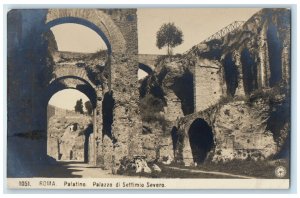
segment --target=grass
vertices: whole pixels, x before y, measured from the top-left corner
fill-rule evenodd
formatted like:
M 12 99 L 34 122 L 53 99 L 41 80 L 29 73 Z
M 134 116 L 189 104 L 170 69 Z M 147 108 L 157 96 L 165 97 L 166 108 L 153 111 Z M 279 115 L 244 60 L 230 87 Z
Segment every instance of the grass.
M 232 161 L 221 163 L 212 163 L 212 162 L 201 164 L 196 167 L 188 167 L 180 165 L 174 165 L 177 167 L 187 169 L 197 170 L 210 171 L 214 171 L 234 174 L 239 175 L 254 177 L 261 178 L 277 179 L 276 175 L 275 174 L 275 168 L 279 166 L 283 166 L 287 169 L 287 173 L 285 177 L 283 178 L 289 178 L 289 164 L 287 160 L 262 161 L 256 161 L 258 162 L 252 161 L 232 160 Z
M 178 170 L 170 169 L 166 166 L 161 166 L 159 167 L 163 170 L 161 172 L 143 173 L 138 173 L 132 172 L 128 173 L 124 173 L 124 175 L 136 177 L 153 178 L 229 178 L 225 176 L 211 174 L 201 173 L 194 173 L 182 170 Z
M 260 179 L 279 179 L 275 174 L 275 168 L 279 166 L 283 166 L 287 169 L 287 173 L 283 179 L 289 179 L 289 164 L 287 160 L 260 161 L 254 162 L 256 161 L 249 161 L 233 160 L 233 161 L 222 163 L 211 163 L 213 162 L 201 164 L 196 167 L 189 166 L 189 167 L 181 165 L 170 165 L 171 167 L 175 167 L 185 169 L 195 170 L 210 171 L 222 172 L 227 173 L 238 175 L 253 177 Z M 157 164 L 162 170 L 161 172 L 143 173 L 139 173 L 137 174 L 133 172 L 129 173 L 125 173 L 125 175 L 134 176 L 153 178 L 226 178 L 228 179 L 235 178 L 233 175 L 233 177 L 221 175 L 217 175 L 208 173 L 199 173 L 191 172 L 184 170 L 176 170 L 168 168 L 169 166 L 162 164 Z
M 165 167 L 165 168 L 162 169 L 162 172 L 158 173 L 158 172 L 150 174 L 151 178 L 196 178 L 222 178 L 227 179 L 225 178 L 230 178 L 230 177 L 219 175 L 210 174 L 204 173 L 199 173 L 191 172 L 180 170 L 169 169 Z

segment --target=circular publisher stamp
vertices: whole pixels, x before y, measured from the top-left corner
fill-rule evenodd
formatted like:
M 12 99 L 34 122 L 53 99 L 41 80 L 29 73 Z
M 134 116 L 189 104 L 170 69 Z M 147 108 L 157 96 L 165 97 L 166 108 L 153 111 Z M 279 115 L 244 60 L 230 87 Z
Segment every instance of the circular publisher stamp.
M 275 175 L 280 178 L 283 178 L 286 174 L 287 173 L 286 168 L 282 166 L 277 166 L 279 167 L 276 167 L 275 171 Z

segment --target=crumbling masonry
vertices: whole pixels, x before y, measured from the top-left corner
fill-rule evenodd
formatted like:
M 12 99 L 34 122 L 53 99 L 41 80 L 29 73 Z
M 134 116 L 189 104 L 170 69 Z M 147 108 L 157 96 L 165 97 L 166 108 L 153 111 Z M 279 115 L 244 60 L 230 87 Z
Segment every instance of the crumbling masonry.
M 239 28 L 218 39 L 207 41 L 195 46 L 185 54 L 160 64 L 156 56 L 141 55 L 138 61 L 137 17 L 135 9 L 50 9 L 48 10 L 11 10 L 8 14 L 7 38 L 8 44 L 8 105 L 8 175 L 21 177 L 31 175 L 26 171 L 33 164 L 42 164 L 51 161 L 47 153 L 47 107 L 49 99 L 57 92 L 69 88 L 76 89 L 87 95 L 93 106 L 92 122 L 93 130 L 89 137 L 89 163 L 104 168 L 117 168 L 123 157 L 145 156 L 149 161 L 167 156 L 176 162 L 182 162 L 187 165 L 196 162 L 200 163 L 208 159 L 215 161 L 224 161 L 234 159 L 263 159 L 276 154 L 285 144 L 289 136 L 290 42 L 290 9 L 263 9 L 252 17 Z M 165 105 L 161 114 L 167 122 L 163 137 L 155 134 L 142 135 L 142 131 L 147 128 L 147 123 L 141 119 L 139 107 L 139 88 L 137 72 L 139 68 L 144 70 L 150 75 L 160 77 L 161 89 L 164 93 Z M 103 40 L 108 48 L 105 54 L 88 55 L 58 52 L 55 40 L 50 28 L 63 23 L 76 23 L 94 30 Z M 257 96 L 257 92 L 270 93 L 280 90 L 274 94 L 272 106 L 263 96 Z M 194 139 L 207 138 L 199 145 Z M 189 89 L 181 87 L 187 82 Z M 160 132 L 156 126 L 150 130 Z M 155 148 L 145 145 L 155 143 Z M 280 123 L 276 127 L 271 123 Z M 77 60 L 71 64 L 70 59 Z M 286 118 L 278 116 L 278 112 Z M 249 97 L 251 105 L 247 104 Z
M 47 161 L 46 143 L 47 119 L 47 104 L 52 95 L 61 90 L 68 88 L 77 89 L 88 96 L 93 106 L 93 132 L 90 137 L 90 148 L 92 153 L 89 163 L 106 168 L 117 167 L 121 158 L 125 156 L 141 155 L 140 140 L 137 138 L 142 127 L 138 104 L 139 97 L 137 79 L 138 64 L 137 23 L 136 9 L 51 9 L 47 10 L 11 10 L 8 14 L 8 107 L 9 114 L 8 127 L 8 163 L 13 164 L 17 160 L 21 160 L 27 150 L 23 148 L 30 143 L 33 156 L 23 160 L 30 162 L 43 163 Z M 65 65 L 55 60 L 55 42 L 49 28 L 64 23 L 76 23 L 92 29 L 103 39 L 107 46 L 107 55 L 103 73 L 99 73 L 96 68 L 99 64 L 88 65 L 88 70 L 77 65 Z M 103 128 L 103 113 L 111 115 L 112 119 L 109 127 Z M 106 110 L 112 112 L 103 112 L 103 106 L 104 101 L 111 103 L 112 108 Z M 35 141 L 30 138 L 19 138 L 24 136 L 28 137 L 35 136 L 39 139 Z M 19 140 L 20 144 L 16 145 Z

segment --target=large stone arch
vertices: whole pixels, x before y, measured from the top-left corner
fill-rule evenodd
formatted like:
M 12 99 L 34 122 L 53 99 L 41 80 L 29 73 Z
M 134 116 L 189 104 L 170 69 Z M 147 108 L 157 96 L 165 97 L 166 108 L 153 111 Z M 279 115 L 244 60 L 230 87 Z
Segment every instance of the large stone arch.
M 258 88 L 257 75 L 257 62 L 256 62 L 254 54 L 247 48 L 244 48 L 241 52 L 241 58 L 243 77 L 244 89 L 246 94 L 249 94 Z
M 268 55 L 269 60 L 270 70 L 270 74 L 269 83 L 270 87 L 272 87 L 279 83 L 282 79 L 282 42 L 279 36 L 278 31 L 278 27 L 276 27 L 273 23 L 269 23 L 268 29 L 266 33 L 267 37 L 267 41 L 269 56 Z
M 67 76 L 62 76 L 57 78 L 50 83 L 45 91 L 43 96 L 44 100 L 44 105 L 47 106 L 50 99 L 54 94 L 65 89 L 74 89 L 79 91 L 86 95 L 89 99 L 92 104 L 93 109 L 92 128 L 92 134 L 88 136 L 88 140 L 85 140 L 85 145 L 89 150 L 89 155 L 88 162 L 93 165 L 97 165 L 97 157 L 103 153 L 97 151 L 99 150 L 96 145 L 96 141 L 95 141 L 98 137 L 101 138 L 101 135 L 98 135 L 98 132 L 102 130 L 102 122 L 101 124 L 102 115 L 99 111 L 102 103 L 97 100 L 101 100 L 102 96 L 101 90 L 97 90 L 97 87 L 92 84 L 88 81 L 78 76 L 65 75 Z M 86 142 L 90 142 L 88 146 Z M 87 159 L 85 156 L 85 162 Z M 101 141 L 100 139 L 97 141 Z
M 74 23 L 78 24 L 83 25 L 93 30 L 98 33 L 106 44 L 108 49 L 108 53 L 126 53 L 126 42 L 123 35 L 119 29 L 110 17 L 102 11 L 97 9 L 49 9 L 46 19 L 46 28 L 48 29 L 56 25 L 67 23 Z
M 212 144 L 215 145 L 215 133 L 213 125 L 215 115 L 217 111 L 216 105 L 215 107 L 207 109 L 207 110 L 197 112 L 186 116 L 176 121 L 176 126 L 178 130 L 177 134 L 178 138 L 176 138 L 177 142 L 172 144 L 178 145 L 176 146 L 178 147 L 174 151 L 175 156 L 174 157 L 176 162 L 182 162 L 186 165 L 188 166 L 192 164 L 194 164 L 195 161 L 193 156 L 193 152 L 191 146 L 189 134 L 189 131 L 195 120 L 202 120 L 211 128 L 211 132 L 213 137 L 213 141 Z M 211 148 L 210 152 L 214 152 L 214 148 Z M 207 152 L 207 157 L 209 154 L 209 152 Z M 174 134 L 171 135 L 174 136 Z
M 137 74 L 138 68 L 138 61 L 137 30 L 136 9 L 121 10 L 115 9 L 107 11 L 96 9 L 49 9 L 45 21 L 45 31 L 56 25 L 67 23 L 74 23 L 83 25 L 95 31 L 103 40 L 106 44 L 108 49 L 108 57 L 107 66 L 109 71 L 108 82 L 108 89 L 110 93 L 114 92 L 114 97 L 115 105 L 113 109 L 114 123 L 112 126 L 112 133 L 115 145 L 109 152 L 113 156 L 107 166 L 111 168 L 111 164 L 118 167 L 123 156 L 133 157 L 133 155 L 140 154 L 141 150 L 141 146 L 138 138 L 132 138 L 137 136 L 141 127 L 141 120 L 139 115 L 138 104 L 139 95 L 137 94 L 138 80 Z M 95 119 L 100 120 L 102 110 L 98 108 Z M 102 142 L 101 137 L 94 141 Z M 101 161 L 101 156 L 98 154 L 97 158 Z
M 212 128 L 204 119 L 198 118 L 194 120 L 189 128 L 188 133 L 189 140 L 194 162 L 197 163 L 203 163 L 207 158 L 208 154 L 212 149 L 214 146 L 214 136 L 212 130 Z
M 51 93 L 67 87 L 82 89 L 90 84 L 97 96 L 96 101 L 95 118 L 97 122 L 97 131 L 98 137 L 93 137 L 93 141 L 102 146 L 102 140 L 99 134 L 102 130 L 102 98 L 103 86 L 94 82 L 88 72 L 84 74 L 79 70 L 70 70 L 60 75 L 53 76 L 56 65 L 51 60 L 51 50 L 56 50 L 51 44 L 51 38 L 48 34 L 51 27 L 65 23 L 76 23 L 92 29 L 104 40 L 108 48 L 108 58 L 105 72 L 105 92 L 113 93 L 115 104 L 113 110 L 114 121 L 112 127 L 112 134 L 115 139 L 114 145 L 110 147 L 111 161 L 101 155 L 101 147 L 97 147 L 97 161 L 107 160 L 107 168 L 117 168 L 120 164 L 120 160 L 125 156 L 132 157 L 136 155 L 141 155 L 142 148 L 140 143 L 139 134 L 142 127 L 138 103 L 139 99 L 137 74 L 138 68 L 138 49 L 136 9 L 42 9 L 38 10 L 32 9 L 24 10 L 11 10 L 8 15 L 8 29 L 10 33 L 8 37 L 9 48 L 8 53 L 9 75 L 10 83 L 8 95 L 9 102 L 8 109 L 10 119 L 8 123 L 9 145 L 9 150 L 14 153 L 8 161 L 11 167 L 17 159 L 21 165 L 34 161 L 38 163 L 49 163 L 46 148 L 45 130 L 47 130 L 47 103 Z M 37 140 L 19 138 L 19 134 L 35 135 L 41 138 Z M 27 145 L 35 149 L 31 156 L 26 156 Z M 58 83 L 60 78 L 64 78 L 68 85 Z M 57 87 L 52 89 L 53 82 L 57 82 Z M 16 164 L 21 173 L 24 168 Z M 15 141 L 19 141 L 16 147 Z
M 50 84 L 57 79 L 61 78 L 65 76 L 72 76 L 77 77 L 85 81 L 92 87 L 96 87 L 95 86 L 91 81 L 88 76 L 85 68 L 79 68 L 74 65 L 64 65 L 62 66 L 55 66 L 53 73 L 53 77 L 51 81 L 50 80 Z
M 224 78 L 226 83 L 227 91 L 227 95 L 230 95 L 232 98 L 235 94 L 236 90 L 238 87 L 238 76 L 239 74 L 238 69 L 233 59 L 232 53 L 231 52 L 227 54 L 226 53 L 224 60 L 223 59 L 224 71 Z
M 94 107 L 96 107 L 97 99 L 98 98 L 97 94 L 96 87 L 88 81 L 84 79 L 79 76 L 66 75 L 57 78 L 50 82 L 44 94 L 44 100 L 47 104 L 49 100 L 55 93 L 64 89 L 75 89 L 85 94 L 89 99 Z

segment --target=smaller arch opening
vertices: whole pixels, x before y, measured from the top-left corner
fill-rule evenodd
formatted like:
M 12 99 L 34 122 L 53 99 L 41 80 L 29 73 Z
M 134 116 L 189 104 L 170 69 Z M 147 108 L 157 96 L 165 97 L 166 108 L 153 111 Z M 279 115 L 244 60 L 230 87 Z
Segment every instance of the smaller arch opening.
M 91 103 L 88 97 L 83 93 L 77 90 L 73 89 L 65 89 L 55 93 L 50 99 L 48 103 L 47 110 L 47 155 L 56 160 L 57 161 L 69 161 L 88 162 L 89 136 L 93 131 L 92 114 L 93 108 Z
M 93 53 L 102 50 L 107 50 L 107 48 L 106 44 L 103 39 L 99 36 L 99 34 L 90 28 L 83 25 L 78 24 L 74 23 L 64 23 L 51 27 L 51 29 L 50 29 L 53 33 L 54 34 L 58 49 L 58 51 L 72 52 L 83 53 Z
M 179 99 L 180 99 L 181 104 L 181 108 L 185 116 L 194 112 L 194 88 L 193 90 L 194 84 L 194 79 L 193 75 L 189 70 L 185 70 L 183 74 L 179 77 L 175 77 L 174 83 L 171 86 L 171 88 Z
M 227 87 L 227 94 L 234 96 L 234 95 L 236 91 L 237 86 L 238 88 L 238 71 L 236 66 L 233 60 L 232 59 L 232 54 L 230 53 L 226 55 L 224 61 L 224 65 L 225 79 Z
M 104 94 L 104 96 L 102 104 L 103 108 L 102 107 L 103 123 L 103 130 L 102 132 L 103 136 L 106 135 L 110 138 L 112 139 L 113 138 L 112 133 L 113 115 L 113 111 L 115 104 L 115 100 L 114 100 L 112 92 L 110 93 L 108 92 Z
M 212 129 L 205 120 L 199 118 L 195 120 L 194 120 L 189 129 L 188 134 L 191 148 L 194 162 L 199 163 L 203 163 L 207 157 L 208 154 L 214 146 L 214 143 Z
M 172 131 L 171 129 L 171 134 L 173 146 L 173 154 L 175 158 L 176 155 L 177 145 L 179 137 L 178 136 L 178 130 L 176 126 L 173 126 Z
M 281 54 L 282 52 L 282 42 L 279 37 L 278 34 L 278 29 L 274 24 L 270 24 L 267 31 L 267 40 L 269 56 L 270 70 L 271 75 L 269 81 L 270 86 L 272 87 L 274 86 L 281 81 L 282 77 L 282 70 L 281 66 L 282 60 Z
M 258 88 L 257 77 L 257 64 L 253 56 L 247 48 L 245 48 L 241 53 L 241 58 L 243 74 L 244 88 L 246 93 L 249 94 L 253 91 Z
M 48 38 L 50 46 L 48 49 L 53 67 L 52 71 L 55 75 L 65 73 L 64 75 L 86 75 L 93 84 L 97 86 L 108 80 L 109 76 L 109 66 L 111 63 L 111 54 L 110 43 L 102 31 L 97 27 L 84 20 L 70 17 L 72 18 L 59 19 L 49 22 L 46 26 L 46 33 L 52 35 L 51 38 Z
M 76 76 L 64 76 L 57 78 L 49 84 L 47 89 L 45 93 L 44 94 L 44 101 L 47 105 L 50 100 L 51 97 L 57 93 L 64 90 L 71 90 L 78 91 L 85 95 L 91 103 L 93 108 L 97 107 L 96 106 L 97 99 L 97 95 L 95 90 L 88 81 Z
M 89 29 L 92 30 L 99 35 L 105 44 L 107 48 L 108 52 L 108 54 L 111 54 L 111 46 L 109 41 L 107 37 L 101 29 L 97 26 L 89 21 L 82 18 L 72 17 L 62 17 L 49 22 L 45 25 L 44 29 L 46 29 L 43 31 L 47 31 L 53 27 L 59 25 L 71 23 L 71 24 L 75 24 L 84 26 Z

